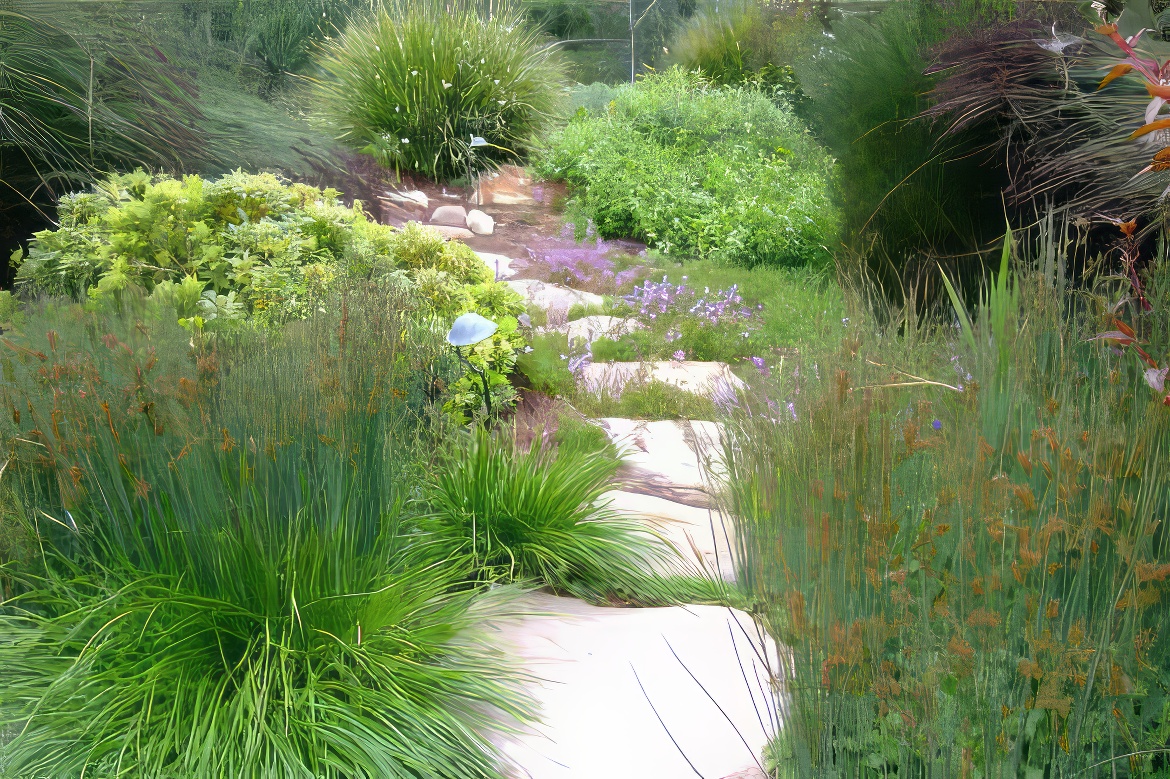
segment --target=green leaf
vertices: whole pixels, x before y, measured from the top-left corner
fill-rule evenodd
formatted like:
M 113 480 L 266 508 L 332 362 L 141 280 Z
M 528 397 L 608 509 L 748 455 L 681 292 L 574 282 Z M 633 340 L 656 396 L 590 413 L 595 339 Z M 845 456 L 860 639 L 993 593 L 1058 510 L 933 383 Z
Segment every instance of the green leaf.
M 945 286 L 953 306 L 959 319 L 964 338 L 973 352 L 977 352 L 978 348 L 971 321 L 963 304 L 950 280 L 940 265 L 939 269 Z

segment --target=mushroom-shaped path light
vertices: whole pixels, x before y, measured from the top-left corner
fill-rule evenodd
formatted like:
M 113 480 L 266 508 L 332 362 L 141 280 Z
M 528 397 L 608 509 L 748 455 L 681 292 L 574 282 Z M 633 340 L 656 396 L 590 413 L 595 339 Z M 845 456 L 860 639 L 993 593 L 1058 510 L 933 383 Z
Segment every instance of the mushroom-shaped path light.
M 485 425 L 489 424 L 492 409 L 489 383 L 485 370 L 472 364 L 462 350 L 466 347 L 471 347 L 493 336 L 498 328 L 497 324 L 474 312 L 470 312 L 462 315 L 456 319 L 445 339 L 453 346 L 459 360 L 480 377 L 486 414 L 484 420 Z
M 498 324 L 474 312 L 470 312 L 462 315 L 456 319 L 447 337 L 447 341 L 456 348 L 474 345 L 483 341 L 492 336 L 498 330 Z

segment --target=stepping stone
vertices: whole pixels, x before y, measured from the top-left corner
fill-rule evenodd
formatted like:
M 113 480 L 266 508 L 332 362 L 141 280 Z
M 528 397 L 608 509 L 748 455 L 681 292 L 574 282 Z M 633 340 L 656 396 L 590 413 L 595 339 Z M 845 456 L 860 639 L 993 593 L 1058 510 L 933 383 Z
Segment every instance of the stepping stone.
M 578 339 L 591 343 L 600 338 L 604 337 L 616 339 L 633 331 L 645 327 L 642 323 L 632 318 L 623 318 L 604 315 L 592 315 L 568 322 L 561 328 L 567 332 L 570 343 Z
M 487 252 L 477 252 L 478 255 L 495 273 L 497 280 L 506 279 L 515 275 L 518 271 L 510 266 L 515 260 L 505 255 Z
M 599 305 L 603 304 L 603 298 L 598 295 L 532 279 L 509 281 L 509 286 L 517 292 L 530 303 L 550 313 L 556 311 L 565 314 L 573 305 L 578 304 L 586 306 Z
M 494 231 L 495 221 L 491 216 L 478 209 L 474 209 L 467 213 L 465 221 L 465 226 L 477 235 L 492 235 Z
M 463 206 L 457 205 L 444 205 L 437 207 L 431 215 L 429 220 L 432 225 L 444 225 L 456 227 L 465 228 L 467 221 L 467 213 Z
M 760 643 L 749 616 L 739 611 L 713 606 L 632 609 L 596 607 L 571 599 L 531 592 L 520 605 L 539 615 L 489 623 L 489 630 L 534 679 L 526 685 L 541 707 L 542 723 L 516 737 L 498 737 L 505 754 L 515 762 L 517 779 L 695 779 L 695 775 L 716 779 L 755 766 L 772 732 L 770 713 L 776 706 L 767 668 L 780 668 L 774 643 Z
M 588 391 L 599 392 L 604 389 L 618 394 L 630 381 L 660 381 L 671 384 L 696 394 L 705 395 L 717 400 L 727 399 L 734 400 L 734 391 L 745 386 L 742 380 L 733 374 L 727 364 L 722 362 L 676 361 L 645 362 L 647 363 L 627 362 L 595 363 L 588 365 L 582 373 L 582 383 Z
M 709 421 L 683 420 L 646 421 L 617 418 L 603 418 L 598 421 L 622 453 L 623 463 L 619 476 L 625 490 L 659 497 L 698 508 L 712 508 L 714 504 L 708 490 L 710 478 L 719 478 L 724 472 L 722 464 L 721 429 L 717 423 Z
M 686 573 L 697 565 L 705 575 L 731 582 L 735 580 L 735 568 L 733 557 L 735 546 L 734 522 L 716 509 L 699 508 L 674 502 L 660 497 L 626 491 L 609 491 L 602 496 L 602 500 L 609 500 L 611 509 L 643 522 L 664 537 L 682 557 L 683 561 L 676 572 Z

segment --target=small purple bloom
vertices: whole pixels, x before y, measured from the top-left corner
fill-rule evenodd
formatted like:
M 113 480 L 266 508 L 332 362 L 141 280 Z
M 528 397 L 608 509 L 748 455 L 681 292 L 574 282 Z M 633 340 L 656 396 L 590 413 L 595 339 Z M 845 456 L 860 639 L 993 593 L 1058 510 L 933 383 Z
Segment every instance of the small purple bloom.
M 932 428 L 936 431 L 941 430 L 942 426 L 942 422 L 938 419 L 934 419 L 932 423 Z
M 764 359 L 760 357 L 754 356 L 750 358 L 750 360 L 762 376 L 768 377 L 770 374 L 770 369 L 766 364 Z
M 686 358 L 686 354 L 684 350 L 678 350 L 673 353 L 672 358 L 677 361 L 684 361 Z
M 797 416 L 795 408 L 794 402 L 787 402 L 787 408 L 791 415 L 793 420 L 795 421 L 797 420 Z

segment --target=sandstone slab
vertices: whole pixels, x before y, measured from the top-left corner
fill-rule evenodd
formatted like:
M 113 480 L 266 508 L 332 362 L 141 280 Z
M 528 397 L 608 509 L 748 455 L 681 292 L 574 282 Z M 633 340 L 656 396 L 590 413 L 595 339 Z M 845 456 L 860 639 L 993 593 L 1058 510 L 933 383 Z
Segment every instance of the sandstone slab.
M 776 706 L 768 669 L 778 667 L 775 646 L 759 640 L 747 614 L 715 606 L 632 609 L 596 607 L 571 599 L 535 593 L 526 596 L 526 606 L 544 614 L 489 625 L 490 630 L 534 678 L 528 686 L 541 707 L 542 724 L 519 736 L 501 739 L 503 750 L 516 764 L 515 779 L 693 779 L 697 774 L 714 779 L 757 765 L 757 759 L 772 733 L 769 711 Z
M 562 318 L 573 305 L 580 304 L 586 306 L 603 304 L 603 298 L 599 295 L 532 279 L 509 281 L 509 286 L 521 295 L 529 303 L 550 313 L 559 312 Z
M 623 318 L 604 315 L 591 315 L 576 320 L 568 321 L 561 329 L 566 331 L 569 341 L 582 340 L 590 343 L 602 337 L 611 338 L 618 338 L 636 330 L 644 327 L 638 320 L 631 318 Z
M 736 391 L 744 386 L 743 381 L 732 373 L 729 366 L 722 362 L 678 361 L 659 361 L 642 363 L 630 362 L 595 363 L 587 366 L 582 375 L 582 381 L 585 388 L 594 392 L 605 390 L 618 394 L 630 381 L 659 381 L 677 386 L 682 389 L 718 400 L 734 399 Z
M 661 497 L 625 491 L 615 491 L 604 493 L 603 499 L 610 501 L 610 508 L 647 525 L 665 539 L 682 558 L 675 572 L 681 574 L 694 573 L 695 569 L 709 578 L 718 578 L 730 582 L 735 580 L 735 567 L 733 558 L 735 547 L 734 525 L 730 517 L 726 517 L 716 509 L 683 505 Z
M 515 261 L 514 259 L 502 254 L 487 252 L 477 252 L 478 256 L 495 272 L 495 276 L 497 280 L 501 280 L 509 278 L 513 276 L 518 272 L 512 265 Z
M 693 420 L 672 420 L 652 421 L 617 418 L 604 418 L 598 420 L 614 443 L 622 453 L 623 461 L 637 477 L 677 488 L 706 491 L 713 480 L 723 475 L 721 429 L 717 422 Z

